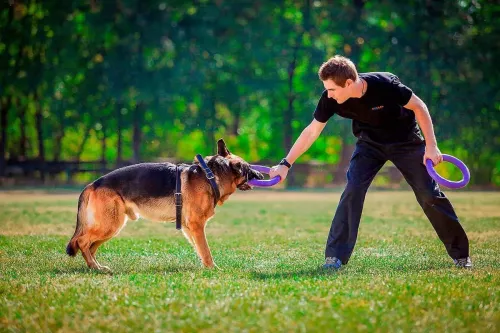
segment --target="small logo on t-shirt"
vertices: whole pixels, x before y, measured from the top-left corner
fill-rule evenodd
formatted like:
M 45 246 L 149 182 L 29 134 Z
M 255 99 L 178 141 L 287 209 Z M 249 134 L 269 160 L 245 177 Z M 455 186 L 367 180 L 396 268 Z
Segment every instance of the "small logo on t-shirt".
M 373 110 L 379 110 L 385 107 L 382 105 L 381 106 L 377 106 L 370 109 Z

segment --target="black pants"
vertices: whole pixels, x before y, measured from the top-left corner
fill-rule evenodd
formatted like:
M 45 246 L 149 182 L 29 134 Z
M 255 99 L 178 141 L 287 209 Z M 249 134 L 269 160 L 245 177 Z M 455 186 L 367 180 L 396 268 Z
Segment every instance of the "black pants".
M 440 190 L 435 181 L 431 178 L 422 162 L 425 150 L 425 144 L 416 142 L 397 144 L 383 145 L 370 141 L 358 140 L 355 150 L 352 156 L 347 174 L 347 184 L 342 195 L 331 226 L 325 250 L 325 257 L 336 257 L 341 260 L 343 264 L 347 264 L 355 246 L 364 202 L 366 193 L 373 179 L 388 159 L 399 169 L 414 192 L 418 202 L 424 211 L 451 258 L 455 259 L 469 257 L 469 244 L 467 236 L 458 219 L 450 202 Z

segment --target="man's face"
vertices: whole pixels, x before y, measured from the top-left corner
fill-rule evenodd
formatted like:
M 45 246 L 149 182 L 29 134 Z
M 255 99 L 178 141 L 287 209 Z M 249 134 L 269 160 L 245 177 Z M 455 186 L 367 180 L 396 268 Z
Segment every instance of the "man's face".
M 327 90 L 328 94 L 328 98 L 332 98 L 334 99 L 340 104 L 344 103 L 345 101 L 351 97 L 352 93 L 353 82 L 350 78 L 346 82 L 345 87 L 343 87 L 336 85 L 334 81 L 331 79 L 330 79 L 323 81 L 323 82 L 325 90 Z

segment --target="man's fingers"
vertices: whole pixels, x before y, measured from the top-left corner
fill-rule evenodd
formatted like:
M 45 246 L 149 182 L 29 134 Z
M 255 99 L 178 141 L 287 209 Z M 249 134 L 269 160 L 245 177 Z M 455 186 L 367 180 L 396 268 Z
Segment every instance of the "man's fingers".
M 274 167 L 271 167 L 269 174 L 270 177 L 272 178 L 276 176 L 277 174 L 277 166 L 272 166 Z

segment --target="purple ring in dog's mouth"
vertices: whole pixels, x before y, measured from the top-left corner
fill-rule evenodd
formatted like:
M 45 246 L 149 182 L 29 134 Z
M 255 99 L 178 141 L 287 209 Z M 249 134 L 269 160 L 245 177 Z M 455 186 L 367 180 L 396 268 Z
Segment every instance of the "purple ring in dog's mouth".
M 274 177 L 274 178 L 266 180 L 253 179 L 248 181 L 249 184 L 253 186 L 262 187 L 270 187 L 275 185 L 281 181 L 281 177 L 279 176 Z M 250 166 L 253 170 L 258 171 L 264 174 L 269 174 L 271 169 L 271 168 L 265 166 L 259 165 L 250 165 Z

